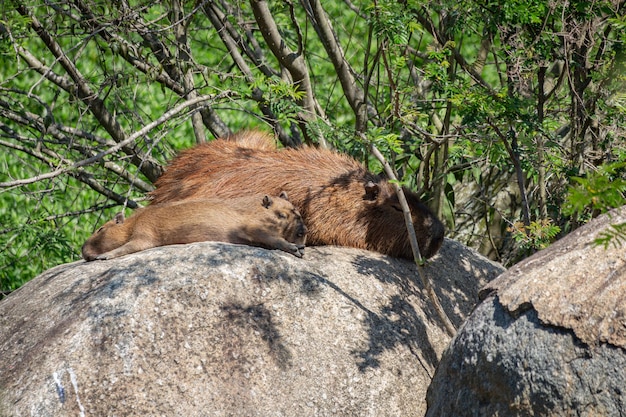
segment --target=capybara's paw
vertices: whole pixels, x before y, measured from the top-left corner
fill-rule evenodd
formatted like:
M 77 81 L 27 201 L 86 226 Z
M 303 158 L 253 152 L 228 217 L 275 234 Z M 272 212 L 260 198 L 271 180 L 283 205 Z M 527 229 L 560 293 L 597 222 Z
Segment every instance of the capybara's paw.
M 288 246 L 284 249 L 285 251 L 290 253 L 297 257 L 301 258 L 303 256 L 304 252 L 304 246 L 302 245 L 297 245 L 292 243 L 288 243 Z
M 303 245 L 292 245 L 294 246 L 294 250 L 290 252 L 293 254 L 293 255 L 299 258 L 301 258 L 304 256 L 304 252 L 305 246 Z

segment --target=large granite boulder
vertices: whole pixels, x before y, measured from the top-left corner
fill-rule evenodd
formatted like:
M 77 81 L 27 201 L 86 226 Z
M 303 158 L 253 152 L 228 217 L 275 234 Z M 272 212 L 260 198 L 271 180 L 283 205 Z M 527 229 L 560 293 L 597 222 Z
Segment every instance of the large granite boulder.
M 73 416 L 380 416 L 419 416 L 425 413 L 425 393 L 439 358 L 450 340 L 433 310 L 410 262 L 356 249 L 332 247 L 307 248 L 303 260 L 279 251 L 217 243 L 199 243 L 190 245 L 158 248 L 108 261 L 80 262 L 52 268 L 0 302 L 0 415 Z M 444 307 L 455 325 L 459 326 L 477 302 L 478 289 L 504 269 L 458 243 L 447 240 L 440 253 L 426 267 Z
M 592 221 L 551 246 L 515 266 L 481 290 L 483 300 L 460 330 L 443 356 L 428 392 L 428 416 L 626 416 L 626 247 L 622 246 L 623 238 L 613 238 L 606 247 L 594 243 L 596 239 L 618 231 L 612 225 L 626 223 L 626 207 Z

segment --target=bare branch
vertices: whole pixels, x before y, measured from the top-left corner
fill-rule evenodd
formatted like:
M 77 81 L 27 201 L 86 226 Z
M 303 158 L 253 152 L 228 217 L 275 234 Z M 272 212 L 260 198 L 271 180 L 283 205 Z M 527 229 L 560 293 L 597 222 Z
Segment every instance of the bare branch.
M 109 155 L 118 151 L 125 146 L 130 144 L 137 139 L 156 127 L 172 118 L 182 111 L 203 101 L 216 100 L 230 95 L 230 91 L 216 96 L 201 96 L 194 99 L 185 101 L 174 108 L 165 113 L 158 119 L 150 123 L 143 128 L 131 135 L 123 141 L 118 143 L 114 146 L 91 157 L 72 164 L 67 167 L 58 169 L 51 172 L 26 179 L 0 183 L 0 188 L 14 187 L 28 184 L 47 179 L 56 177 L 63 174 L 68 173 L 74 169 L 91 164 L 100 160 L 105 156 Z
M 19 4 L 17 9 L 20 14 L 30 19 L 30 24 L 74 82 L 74 84 L 68 86 L 66 81 L 59 85 L 69 93 L 81 99 L 87 106 L 90 111 L 116 142 L 123 142 L 126 136 L 123 130 L 115 118 L 106 108 L 103 101 L 90 89 L 87 82 L 56 41 L 43 27 L 35 16 L 30 15 L 25 5 Z M 154 183 L 162 171 L 161 165 L 150 156 L 144 153 L 134 147 L 124 147 L 124 152 L 132 156 L 133 163 L 141 169 L 143 174 Z M 29 65 L 53 82 L 60 81 L 57 77 L 50 77 L 54 73 L 37 61 L 32 55 L 28 53 Z M 126 144 L 132 144 L 132 140 Z M 26 52 L 22 47 L 22 51 Z
M 97 181 L 93 178 L 92 174 L 88 173 L 84 169 L 80 168 L 73 172 L 68 172 L 68 175 L 72 176 L 82 182 L 86 184 L 95 191 L 105 196 L 119 204 L 134 209 L 140 207 L 135 200 L 131 200 L 124 196 L 114 192 L 111 190 L 103 186 Z
M 186 88 L 181 84 L 181 72 L 177 71 L 175 66 L 170 65 L 172 59 L 165 45 L 156 39 L 145 25 L 137 20 L 136 13 L 123 9 L 128 12 L 124 20 L 131 20 L 134 27 L 139 28 L 138 32 L 142 35 L 161 64 L 160 68 L 143 59 L 138 51 L 138 46 L 131 43 L 117 34 L 110 32 L 107 28 L 100 24 L 87 5 L 79 0 L 74 0 L 83 17 L 78 20 L 81 25 L 104 39 L 108 43 L 117 45 L 117 52 L 129 63 L 143 73 L 148 75 L 181 97 L 185 97 Z M 200 112 L 204 125 L 208 127 L 215 136 L 224 136 L 230 131 L 212 108 L 205 107 Z
M 10 104 L 0 99 L 0 115 L 7 119 L 26 127 L 33 127 L 37 130 L 53 137 L 70 148 L 78 150 L 82 154 L 88 157 L 93 156 L 94 152 L 91 148 L 86 147 L 72 139 L 76 137 L 81 137 L 99 144 L 110 146 L 114 146 L 115 142 L 101 138 L 78 129 L 70 128 L 57 123 L 46 123 L 43 117 L 26 111 L 18 113 L 12 110 Z M 136 174 L 131 173 L 117 164 L 106 160 L 103 164 L 104 168 L 123 178 L 132 186 L 144 192 L 151 192 L 154 188 L 152 185 L 138 178 Z M 26 143 L 32 140 L 13 132 L 9 126 L 0 121 L 0 129 L 9 135 L 19 143 Z M 24 151 L 19 144 L 9 145 L 9 142 L 3 142 L 0 144 L 13 149 Z M 41 147 L 40 139 L 32 139 L 33 143 L 36 142 L 36 147 Z M 57 160 L 63 160 L 62 156 L 56 153 L 52 156 Z M 40 101 L 38 97 L 30 95 L 28 96 Z M 46 152 L 44 147 L 41 152 Z
M 118 203 L 126 205 L 131 208 L 138 208 L 137 203 L 103 186 L 96 181 L 91 174 L 81 168 L 77 168 L 76 172 L 68 172 L 69 175 L 86 184 L 91 188 L 101 194 Z M 32 156 L 52 167 L 54 165 L 51 158 L 58 160 L 63 160 L 67 163 L 67 160 L 58 154 L 45 148 L 40 150 L 0 140 L 0 145 L 9 148 L 17 150 Z M 19 180 L 0 184 L 0 188 L 11 188 L 22 185 Z
M 163 70 L 151 64 L 147 61 L 141 58 L 140 54 L 135 46 L 120 36 L 110 31 L 105 27 L 99 23 L 97 18 L 83 1 L 79 0 L 74 0 L 74 3 L 81 12 L 82 18 L 76 19 L 82 26 L 103 38 L 108 43 L 117 46 L 116 52 L 133 66 L 143 73 L 152 75 L 154 79 L 179 95 L 183 95 L 184 91 L 183 87 Z
M 491 87 L 473 67 L 473 66 L 468 63 L 465 58 L 456 47 L 450 47 L 455 60 L 472 79 L 474 81 L 485 88 L 490 94 L 495 96 L 496 94 Z M 415 13 L 416 18 L 425 29 L 433 36 L 441 48 L 447 44 L 447 38 L 437 29 L 427 13 Z
M 189 18 L 185 16 L 183 6 L 179 0 L 171 0 L 172 12 L 174 23 L 174 28 L 177 44 L 177 60 L 180 66 L 183 67 L 182 74 L 182 79 L 185 91 L 184 97 L 187 99 L 194 99 L 199 95 L 195 87 L 193 77 L 192 64 L 193 60 L 191 54 L 187 34 Z M 195 111 L 191 117 L 193 129 L 196 139 L 196 143 L 200 143 L 207 142 L 201 115 Z
M 290 0 L 285 0 L 285 1 L 289 7 L 290 14 L 290 18 L 296 30 L 297 35 L 298 39 L 298 49 L 295 55 L 303 55 L 304 51 L 304 44 L 302 32 L 298 22 L 296 18 L 293 2 Z
M 522 213 L 525 227 L 530 225 L 530 211 L 526 189 L 523 170 L 520 161 L 517 143 L 516 133 L 512 130 L 511 131 L 512 135 L 510 144 L 506 135 L 502 132 L 494 121 L 489 118 L 488 117 L 487 122 L 492 128 L 504 145 L 515 168 L 519 191 L 522 197 Z
M 208 18 L 209 18 L 216 29 L 222 41 L 227 48 L 235 64 L 250 83 L 255 79 L 251 69 L 239 51 L 238 45 L 242 44 L 241 39 L 237 40 L 230 34 L 234 31 L 228 28 L 230 25 L 221 11 L 210 1 L 203 9 Z

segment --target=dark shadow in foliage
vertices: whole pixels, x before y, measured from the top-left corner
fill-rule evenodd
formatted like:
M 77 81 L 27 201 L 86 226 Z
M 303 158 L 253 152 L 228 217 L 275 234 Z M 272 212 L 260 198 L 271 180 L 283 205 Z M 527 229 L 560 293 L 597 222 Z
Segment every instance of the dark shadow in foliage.
M 46 347 L 48 341 L 62 337 L 63 333 L 75 323 L 81 321 L 86 317 L 95 322 L 100 323 L 107 318 L 116 319 L 129 313 L 127 308 L 119 303 L 111 304 L 107 300 L 114 299 L 125 286 L 134 285 L 136 294 L 140 292 L 140 287 L 149 286 L 158 280 L 156 271 L 148 269 L 144 263 L 136 268 L 141 268 L 145 271 L 135 280 L 126 279 L 128 270 L 134 270 L 134 267 L 107 269 L 87 280 L 76 280 L 69 286 L 51 296 L 49 304 L 61 308 L 64 319 L 47 328 L 35 344 L 29 343 L 20 339 L 19 327 L 24 326 L 21 322 L 15 324 L 16 330 L 9 333 L 17 336 L 16 343 L 25 345 L 23 353 L 24 360 L 18 366 L 34 366 L 29 358 Z M 54 288 L 54 282 L 57 278 L 73 268 L 90 267 L 87 263 L 76 262 L 76 263 L 61 265 L 48 271 L 37 284 L 42 289 Z M 96 325 L 91 328 L 95 333 L 102 326 Z M 19 368 L 14 367 L 14 372 L 21 372 Z M 4 372 L 1 365 L 0 372 Z M 46 304 L 41 306 L 46 309 Z
M 332 281 L 320 275 L 309 273 L 303 273 L 299 279 L 301 279 L 300 292 L 308 296 L 315 296 L 321 293 L 322 286 L 327 287 L 335 291 L 366 314 L 365 324 L 369 330 L 369 348 L 365 351 L 353 351 L 354 355 L 359 358 L 358 369 L 363 372 L 368 368 L 375 368 L 380 365 L 377 358 L 386 350 L 401 344 L 406 346 L 426 370 L 431 369 L 436 365 L 437 359 L 436 354 L 432 346 L 428 341 L 426 326 L 413 307 L 399 296 L 392 297 L 390 304 L 384 307 L 380 313 L 375 312 L 367 308 L 357 299 L 346 292 Z M 257 275 L 258 279 L 278 279 L 282 274 L 273 275 L 265 273 Z M 288 279 L 289 283 L 293 281 L 292 277 Z
M 18 346 L 22 346 L 22 360 L 18 361 L 0 361 L 0 374 L 6 374 L 8 368 L 14 374 L 21 374 L 24 367 L 30 367 L 37 366 L 33 364 L 32 356 L 36 357 L 38 352 L 45 347 L 45 343 L 40 341 L 56 337 L 60 337 L 70 324 L 77 320 L 76 316 L 68 314 L 63 321 L 48 329 L 45 336 L 34 343 L 30 340 L 25 339 L 23 335 L 25 326 L 25 322 L 21 321 L 22 320 L 3 324 L 10 326 L 10 330 L 6 334 L 10 335 L 11 343 Z M 59 266 L 50 270 L 47 277 L 44 281 L 44 285 L 49 283 L 59 276 L 65 273 L 67 269 L 71 268 L 70 264 Z M 21 287 L 14 292 L 14 296 L 28 288 L 29 282 L 25 286 Z M 42 304 L 40 308 L 46 308 Z
M 90 288 L 86 291 L 80 292 L 67 304 L 68 306 L 82 304 L 86 300 L 96 300 L 89 305 L 88 316 L 95 320 L 101 320 L 105 317 L 118 317 L 127 314 L 126 309 L 121 307 L 117 308 L 105 303 L 101 303 L 101 300 L 112 299 L 126 286 L 133 285 L 135 296 L 139 295 L 141 287 L 149 287 L 159 280 L 158 275 L 153 269 L 150 269 L 143 265 L 141 275 L 132 280 L 127 279 L 126 275 L 128 270 L 134 270 L 133 266 L 126 268 L 114 268 L 107 270 L 90 280 Z M 59 297 L 76 293 L 71 287 L 59 295 Z
M 247 306 L 237 304 L 223 305 L 220 310 L 224 311 L 229 322 L 244 328 L 251 329 L 256 333 L 260 334 L 261 339 L 267 344 L 272 358 L 280 368 L 284 370 L 291 366 L 292 354 L 282 341 L 282 338 L 274 322 L 271 312 L 262 304 Z
M 319 275 L 306 271 L 294 271 L 286 270 L 282 264 L 280 267 L 273 265 L 267 265 L 261 270 L 255 267 L 252 268 L 247 278 L 260 286 L 264 286 L 268 283 L 276 281 L 284 282 L 290 284 L 294 284 L 294 276 L 297 276 L 300 293 L 309 297 L 316 297 L 320 295 L 321 291 L 321 283 L 326 280 Z
M 351 352 L 359 358 L 358 367 L 362 373 L 368 368 L 376 368 L 380 366 L 378 358 L 385 350 L 394 348 L 398 345 L 405 345 L 426 370 L 435 366 L 437 362 L 437 357 L 433 347 L 429 342 L 425 324 L 410 303 L 397 296 L 392 297 L 389 304 L 383 307 L 379 314 L 367 308 L 357 299 L 348 294 L 333 282 L 321 276 L 316 276 L 320 284 L 328 287 L 340 294 L 365 313 L 364 324 L 369 332 L 369 345 L 367 351 L 357 351 Z

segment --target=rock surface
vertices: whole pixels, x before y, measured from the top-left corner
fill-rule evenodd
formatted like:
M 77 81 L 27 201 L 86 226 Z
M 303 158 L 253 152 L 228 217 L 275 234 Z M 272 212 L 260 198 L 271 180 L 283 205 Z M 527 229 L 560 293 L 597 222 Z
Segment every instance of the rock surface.
M 626 416 L 626 251 L 617 239 L 606 247 L 593 244 L 597 238 L 614 229 L 610 225 L 626 223 L 626 207 L 600 217 L 512 268 L 481 290 L 481 298 L 485 298 L 468 319 L 444 354 L 428 392 L 428 416 Z
M 41 275 L 0 302 L 0 415 L 65 416 L 180 415 L 191 416 L 419 416 L 425 413 L 425 392 L 440 356 L 450 340 L 426 299 L 411 263 L 356 249 L 329 247 L 307 248 L 304 260 L 279 251 L 216 243 L 201 243 L 158 248 L 108 261 L 61 265 Z M 477 302 L 478 289 L 501 272 L 502 268 L 456 242 L 447 240 L 440 253 L 426 266 L 444 308 L 458 327 Z

